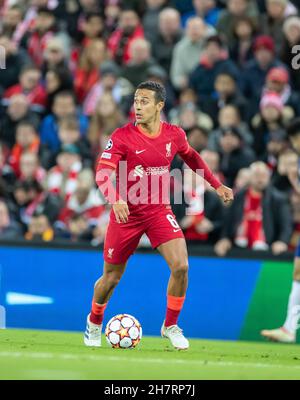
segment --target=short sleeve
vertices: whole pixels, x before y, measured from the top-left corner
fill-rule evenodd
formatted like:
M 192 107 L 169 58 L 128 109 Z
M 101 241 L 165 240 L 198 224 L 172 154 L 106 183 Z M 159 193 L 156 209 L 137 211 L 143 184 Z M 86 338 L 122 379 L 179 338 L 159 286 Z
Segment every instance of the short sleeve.
M 175 137 L 177 147 L 178 149 L 178 153 L 181 155 L 183 155 L 189 152 L 189 148 L 190 148 L 185 131 L 182 128 L 178 127 L 178 128 L 176 131 L 176 139 Z
M 126 151 L 126 146 L 124 140 L 124 134 L 120 129 L 116 129 L 112 134 L 110 138 L 107 143 L 105 148 L 99 159 L 99 164 L 107 165 L 114 168 L 117 168 L 119 161 L 125 157 Z

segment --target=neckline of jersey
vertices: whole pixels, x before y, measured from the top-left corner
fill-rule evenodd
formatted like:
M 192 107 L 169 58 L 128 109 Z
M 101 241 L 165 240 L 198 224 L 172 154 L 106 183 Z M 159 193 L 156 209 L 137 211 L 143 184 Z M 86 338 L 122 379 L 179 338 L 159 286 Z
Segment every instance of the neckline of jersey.
M 135 123 L 135 127 L 137 128 L 138 132 L 151 139 L 154 139 L 161 135 L 162 129 L 163 124 L 161 120 L 160 122 L 160 127 L 158 133 L 157 133 L 154 135 L 148 134 L 150 133 L 145 132 L 139 127 L 137 123 Z

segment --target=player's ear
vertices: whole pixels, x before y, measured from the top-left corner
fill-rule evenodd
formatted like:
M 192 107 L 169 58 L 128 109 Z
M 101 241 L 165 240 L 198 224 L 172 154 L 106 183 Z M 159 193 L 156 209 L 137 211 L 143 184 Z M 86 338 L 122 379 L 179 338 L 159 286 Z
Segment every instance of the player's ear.
M 159 113 L 160 111 L 161 113 L 161 111 L 164 107 L 165 103 L 161 101 L 161 103 L 160 101 L 157 105 Z

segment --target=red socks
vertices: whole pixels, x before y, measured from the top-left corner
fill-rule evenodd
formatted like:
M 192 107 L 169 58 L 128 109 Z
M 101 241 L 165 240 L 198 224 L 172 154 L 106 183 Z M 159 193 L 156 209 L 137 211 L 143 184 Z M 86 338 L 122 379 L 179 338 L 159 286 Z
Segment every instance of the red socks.
M 177 325 L 178 318 L 184 303 L 185 297 L 186 296 L 180 297 L 174 297 L 176 296 L 167 295 L 167 308 L 165 322 L 165 326 L 168 327 L 173 325 Z
M 90 315 L 90 322 L 97 325 L 101 325 L 103 320 L 104 314 L 105 308 L 106 310 L 107 303 L 105 304 L 100 304 L 96 303 L 93 299 L 92 303 L 92 307 Z

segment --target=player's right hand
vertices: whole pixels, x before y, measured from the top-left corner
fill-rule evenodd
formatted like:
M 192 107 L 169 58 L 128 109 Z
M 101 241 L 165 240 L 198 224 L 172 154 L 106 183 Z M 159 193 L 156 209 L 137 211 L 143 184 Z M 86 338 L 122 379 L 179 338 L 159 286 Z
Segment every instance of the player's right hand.
M 113 210 L 115 214 L 116 219 L 118 223 L 124 223 L 128 222 L 128 217 L 130 213 L 129 210 L 128 206 L 126 202 L 122 200 L 118 200 L 114 205 L 113 203 Z

